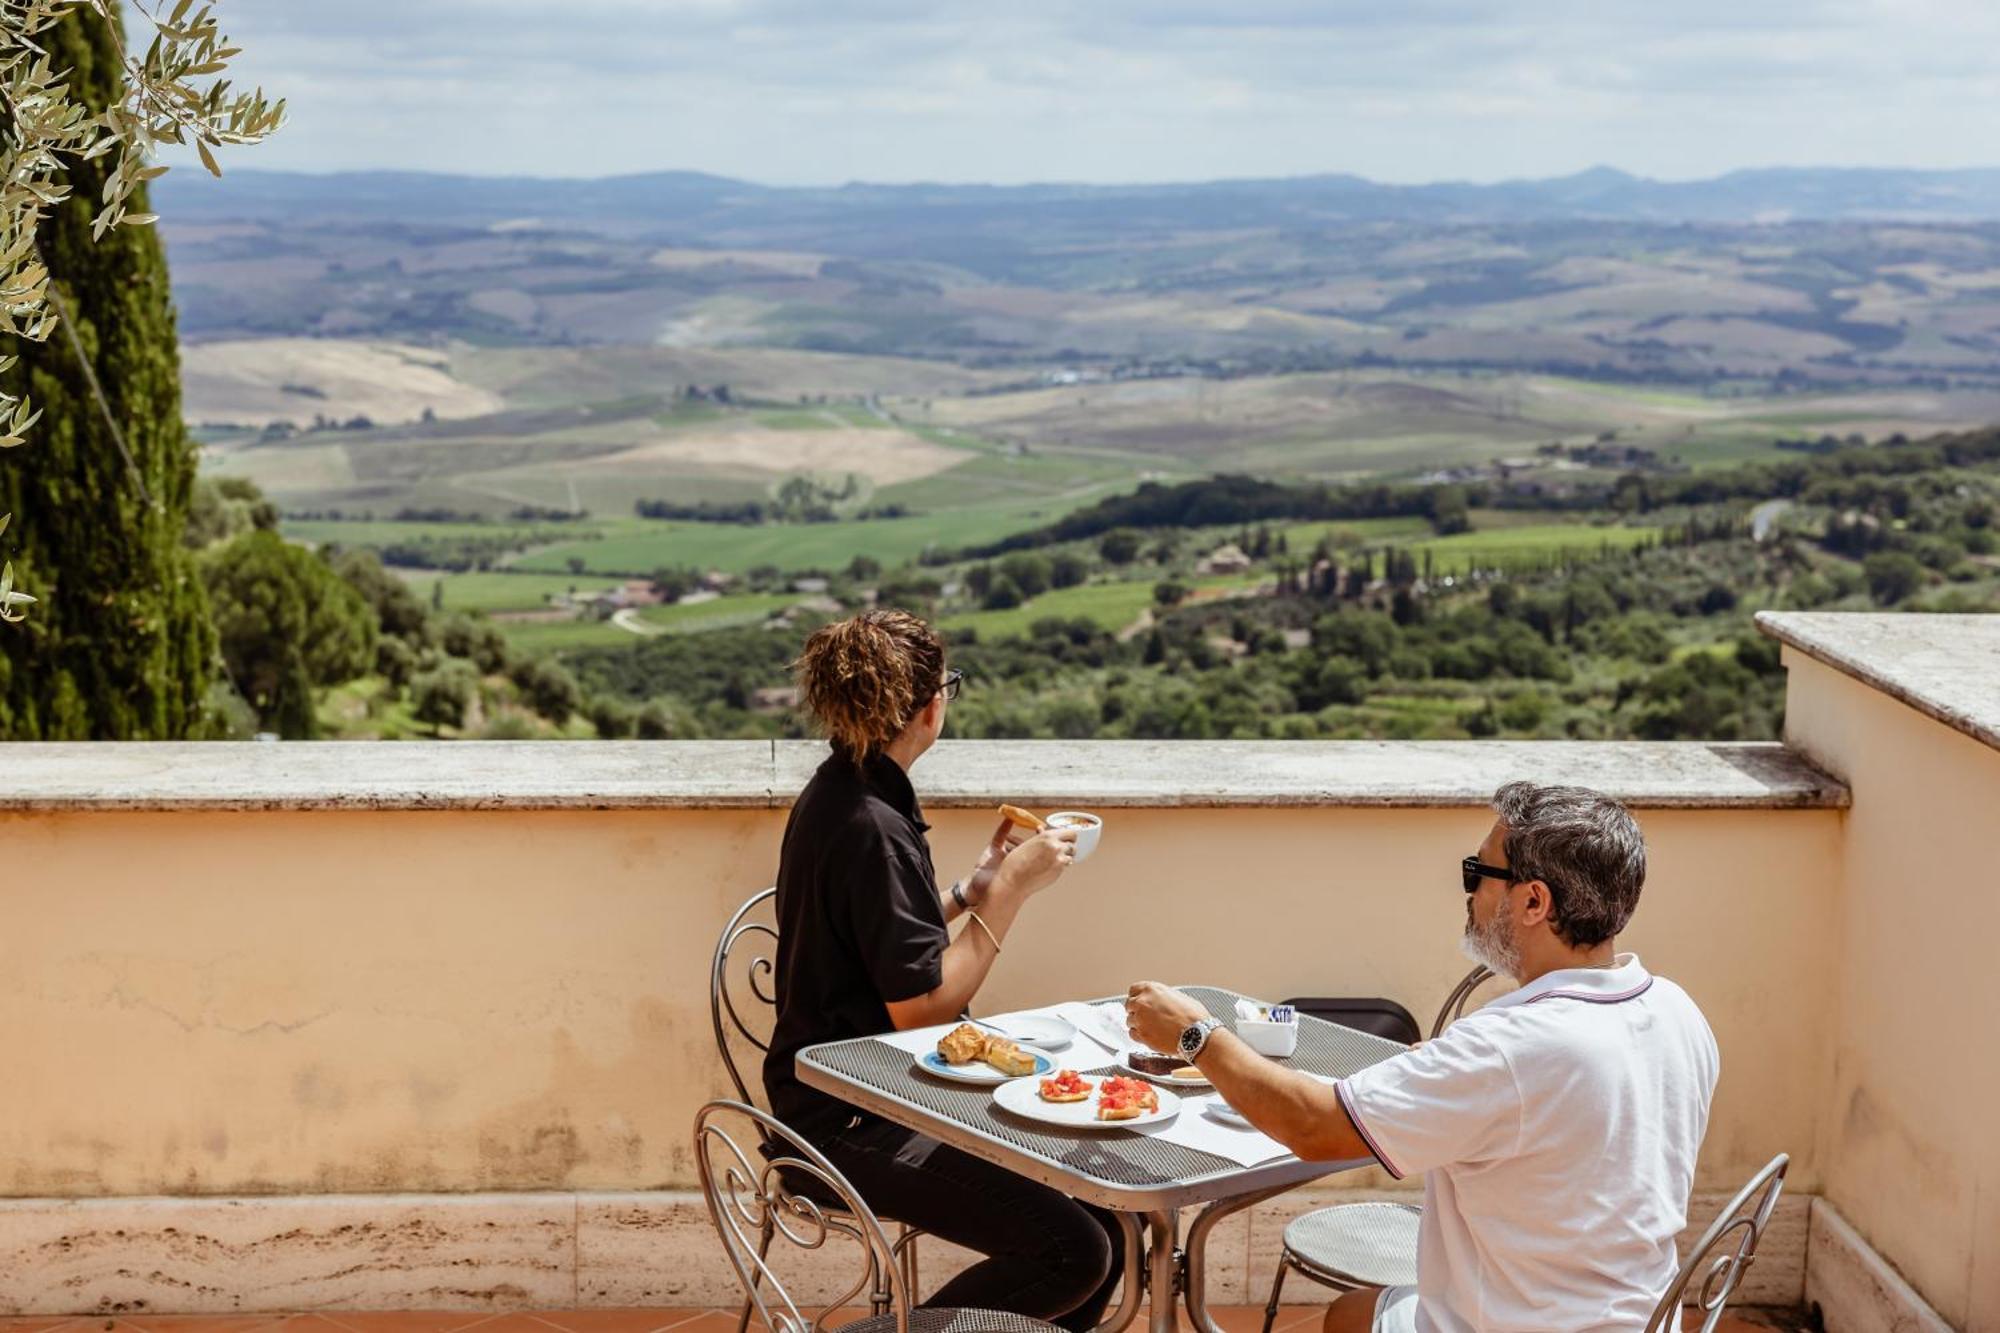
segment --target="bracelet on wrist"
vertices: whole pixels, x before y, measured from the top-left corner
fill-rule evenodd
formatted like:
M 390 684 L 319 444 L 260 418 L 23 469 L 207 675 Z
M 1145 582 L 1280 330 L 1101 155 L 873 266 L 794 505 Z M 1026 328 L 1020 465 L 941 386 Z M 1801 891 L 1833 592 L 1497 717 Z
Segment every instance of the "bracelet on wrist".
M 967 914 L 970 920 L 984 934 L 991 944 L 997 957 L 1002 951 L 1002 947 L 999 939 L 978 913 L 970 910 Z
M 952 882 L 949 892 L 958 907 L 962 911 L 971 911 L 971 906 L 963 890 L 963 880 Z

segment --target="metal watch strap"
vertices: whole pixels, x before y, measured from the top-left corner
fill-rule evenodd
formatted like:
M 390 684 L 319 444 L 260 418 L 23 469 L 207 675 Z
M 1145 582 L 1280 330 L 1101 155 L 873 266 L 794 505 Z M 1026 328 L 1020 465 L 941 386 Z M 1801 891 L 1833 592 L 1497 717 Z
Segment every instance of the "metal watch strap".
M 1225 1025 L 1219 1020 L 1211 1017 L 1203 1019 L 1183 1030 L 1179 1044 L 1179 1053 L 1183 1058 L 1191 1061 L 1198 1058 L 1213 1033 Z M 1199 1032 L 1191 1050 L 1187 1043 L 1188 1034 Z

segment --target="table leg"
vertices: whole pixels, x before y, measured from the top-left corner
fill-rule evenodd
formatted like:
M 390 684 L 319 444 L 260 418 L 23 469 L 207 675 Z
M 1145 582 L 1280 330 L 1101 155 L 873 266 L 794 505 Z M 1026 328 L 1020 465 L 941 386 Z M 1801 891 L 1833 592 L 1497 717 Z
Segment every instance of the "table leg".
M 1116 1213 L 1120 1225 L 1124 1258 L 1124 1275 L 1123 1294 L 1119 1304 L 1096 1329 L 1093 1333 L 1123 1333 L 1135 1320 L 1146 1291 L 1146 1271 L 1144 1238 L 1139 1218 L 1129 1213 Z
M 1148 1213 L 1150 1243 L 1147 1257 L 1148 1333 L 1177 1333 L 1176 1311 L 1183 1258 L 1177 1246 L 1178 1214 L 1174 1209 Z
M 1184 1261 L 1186 1306 L 1196 1333 L 1223 1333 L 1206 1311 L 1205 1249 L 1211 1231 L 1223 1219 L 1265 1200 L 1286 1192 L 1295 1187 L 1287 1185 L 1212 1203 L 1203 1208 L 1189 1227 Z

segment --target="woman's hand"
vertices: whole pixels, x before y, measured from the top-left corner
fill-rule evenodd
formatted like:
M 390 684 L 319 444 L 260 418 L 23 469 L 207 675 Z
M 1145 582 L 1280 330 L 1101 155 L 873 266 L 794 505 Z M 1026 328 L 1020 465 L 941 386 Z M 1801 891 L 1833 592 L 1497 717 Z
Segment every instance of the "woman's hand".
M 989 843 L 983 848 L 972 873 L 965 882 L 963 888 L 969 903 L 976 908 L 986 900 L 999 867 L 1013 849 L 1020 845 L 1023 840 L 1019 826 L 1010 819 L 1003 818 Z
M 1044 830 L 1011 849 L 995 872 L 994 886 L 1029 897 L 1056 881 L 1073 861 L 1078 830 L 1073 827 Z

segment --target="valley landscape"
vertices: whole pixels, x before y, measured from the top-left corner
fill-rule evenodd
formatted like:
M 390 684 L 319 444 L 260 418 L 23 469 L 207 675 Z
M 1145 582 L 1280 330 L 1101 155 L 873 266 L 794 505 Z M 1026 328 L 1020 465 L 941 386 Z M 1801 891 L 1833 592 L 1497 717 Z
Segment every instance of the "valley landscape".
M 1212 603 L 1243 621 L 1198 639 L 1238 663 L 1266 618 L 1303 648 L 1312 617 L 1277 610 L 1318 567 L 1345 570 L 1335 602 L 1386 613 L 1397 592 L 1444 609 L 1472 577 L 1563 578 L 1581 562 L 1642 559 L 1675 532 L 1709 525 L 1766 554 L 1778 532 L 1823 536 L 1823 519 L 1794 495 L 1725 494 L 1709 505 L 1689 480 L 1984 427 L 2000 419 L 2000 202 L 1991 173 L 1758 174 L 1672 188 L 1609 173 L 1508 187 L 1375 187 L 1338 178 L 1145 189 L 888 187 L 785 191 L 684 175 L 570 183 L 246 174 L 213 191 L 162 196 L 182 330 L 186 408 L 211 478 L 249 483 L 276 506 L 285 536 L 330 550 L 372 551 L 439 615 L 476 615 L 523 655 L 560 662 L 639 709 L 660 702 L 678 735 L 785 729 L 783 662 L 808 624 L 894 592 L 980 645 L 1070 622 L 1163 663 L 1175 625 Z M 1128 524 L 1147 540 L 1125 561 L 1103 557 L 1095 514 L 1232 475 L 1306 492 L 1378 487 L 1402 500 L 1239 513 Z M 1420 734 L 1461 734 L 1491 695 L 1432 683 Z M 699 698 L 676 673 L 706 653 L 736 661 L 744 634 L 772 641 L 728 671 L 728 697 Z M 1414 725 L 1347 705 L 1281 708 L 1345 735 Z M 997 591 L 992 571 L 1010 545 L 1070 561 L 1063 581 L 1017 569 Z M 966 708 L 967 726 L 1046 732 L 1027 701 Z M 1616 499 L 1634 477 L 1686 497 L 1649 516 Z M 1950 596 L 1989 595 L 1993 568 L 1967 549 Z M 1680 649 L 1726 641 L 1716 626 L 1677 629 Z M 671 648 L 682 656 L 644 680 L 630 663 Z M 1534 727 L 1581 725 L 1579 711 L 1542 708 Z M 1091 530 L 1066 546 L 1051 537 L 1066 520 Z

